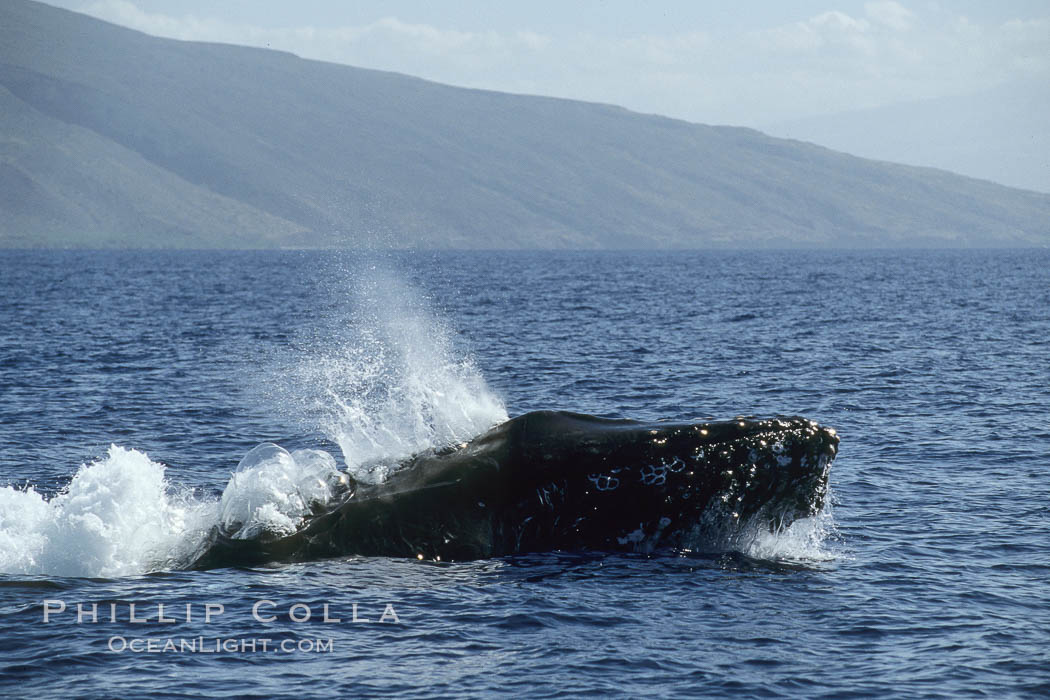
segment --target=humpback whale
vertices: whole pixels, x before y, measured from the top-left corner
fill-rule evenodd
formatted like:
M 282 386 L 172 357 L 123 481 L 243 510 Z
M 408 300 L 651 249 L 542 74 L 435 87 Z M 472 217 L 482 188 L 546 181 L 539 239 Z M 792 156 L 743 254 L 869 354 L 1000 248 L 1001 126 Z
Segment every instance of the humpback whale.
M 407 557 L 435 560 L 465 560 L 556 550 L 645 551 L 688 546 L 706 524 L 751 522 L 774 530 L 820 511 L 827 495 L 829 469 L 840 442 L 834 430 L 800 417 L 676 423 L 609 419 L 562 411 L 535 411 L 514 418 L 463 444 L 420 453 L 406 460 L 381 485 L 350 481 L 334 506 L 312 516 L 294 535 L 237 539 L 218 528 L 194 567 L 201 568 L 347 555 Z

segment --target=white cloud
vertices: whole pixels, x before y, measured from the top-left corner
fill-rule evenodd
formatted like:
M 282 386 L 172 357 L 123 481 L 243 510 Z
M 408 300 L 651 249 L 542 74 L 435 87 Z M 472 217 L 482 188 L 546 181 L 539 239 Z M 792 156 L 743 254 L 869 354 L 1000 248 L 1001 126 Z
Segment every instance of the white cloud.
M 548 38 L 532 32 L 519 32 L 505 35 L 494 32 L 465 32 L 440 28 L 425 24 L 405 22 L 396 17 L 385 17 L 361 26 L 266 28 L 248 24 L 236 24 L 188 15 L 181 17 L 145 12 L 128 0 L 100 0 L 84 7 L 84 13 L 154 35 L 183 40 L 192 40 L 274 47 L 292 51 L 305 57 L 339 61 L 358 44 L 386 43 L 396 48 L 416 53 L 446 55 L 463 52 L 500 51 L 509 48 L 531 50 L 541 50 L 550 42 Z
M 128 0 L 103 0 L 88 4 L 80 11 L 95 17 L 154 35 L 175 39 L 205 41 L 223 41 L 232 33 L 244 37 L 252 34 L 253 27 L 241 27 L 235 32 L 231 32 L 234 28 L 220 21 L 209 19 L 201 19 L 191 15 L 178 18 L 165 15 L 145 12 Z
M 849 46 L 870 53 L 872 45 L 868 35 L 872 27 L 868 22 L 838 11 L 828 11 L 806 20 L 783 26 L 757 32 L 752 34 L 759 43 L 775 50 L 790 52 L 812 52 L 825 51 L 836 46 Z
M 981 24 L 933 6 L 878 0 L 864 3 L 862 17 L 834 9 L 797 21 L 756 31 L 713 32 L 697 26 L 667 33 L 640 32 L 626 37 L 583 32 L 552 34 L 528 31 L 463 31 L 389 16 L 361 25 L 270 28 L 189 15 L 177 16 L 145 12 L 129 0 L 97 0 L 83 9 L 89 14 L 149 33 L 172 38 L 264 46 L 290 51 L 304 57 L 401 72 L 457 85 L 542 94 L 620 104 L 640 111 L 661 113 L 702 122 L 756 125 L 806 115 L 877 106 L 893 102 L 976 91 L 1017 77 L 1050 74 L 1050 19 Z
M 913 27 L 914 14 L 899 3 L 892 0 L 879 0 L 865 3 L 865 14 L 875 22 L 897 31 L 908 31 Z
M 1007 22 L 1002 26 L 996 41 L 1000 52 L 1007 57 L 1011 68 L 1027 74 L 1050 73 L 1050 18 L 1026 21 L 1012 20 Z

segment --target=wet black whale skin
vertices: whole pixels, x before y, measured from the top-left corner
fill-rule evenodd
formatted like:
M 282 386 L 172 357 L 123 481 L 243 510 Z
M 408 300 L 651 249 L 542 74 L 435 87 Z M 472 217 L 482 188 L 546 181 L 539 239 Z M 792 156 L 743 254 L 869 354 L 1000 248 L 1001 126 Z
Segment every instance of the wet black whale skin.
M 239 540 L 216 530 L 207 551 L 194 564 L 199 568 L 272 561 L 295 561 L 342 555 L 409 557 L 439 560 L 467 560 L 553 550 L 651 551 L 655 548 L 680 546 L 710 510 L 732 519 L 764 518 L 776 527 L 813 514 L 824 505 L 830 466 L 840 441 L 833 430 L 799 417 L 680 423 L 606 419 L 563 411 L 537 411 L 518 416 L 459 446 L 423 452 L 405 461 L 383 484 L 351 483 L 335 506 L 314 516 L 293 536 Z

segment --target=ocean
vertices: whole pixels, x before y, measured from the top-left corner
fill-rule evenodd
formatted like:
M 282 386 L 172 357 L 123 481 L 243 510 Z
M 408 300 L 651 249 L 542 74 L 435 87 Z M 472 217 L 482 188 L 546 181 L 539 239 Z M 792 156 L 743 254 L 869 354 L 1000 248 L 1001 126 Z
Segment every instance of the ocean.
M 1050 683 L 1050 251 L 943 251 L 334 253 L 330 252 L 0 251 L 0 695 L 11 697 L 329 697 L 345 695 L 578 697 L 583 696 L 904 697 L 1047 696 Z M 217 523 L 246 522 L 258 530 L 293 531 L 334 472 L 380 481 L 404 458 L 425 448 L 469 439 L 510 416 L 548 408 L 652 421 L 802 415 L 835 428 L 842 440 L 831 473 L 831 501 L 819 515 L 728 550 L 619 553 L 563 551 L 463 562 L 352 556 L 256 566 L 185 570 Z M 281 446 L 280 459 L 258 459 L 264 442 Z

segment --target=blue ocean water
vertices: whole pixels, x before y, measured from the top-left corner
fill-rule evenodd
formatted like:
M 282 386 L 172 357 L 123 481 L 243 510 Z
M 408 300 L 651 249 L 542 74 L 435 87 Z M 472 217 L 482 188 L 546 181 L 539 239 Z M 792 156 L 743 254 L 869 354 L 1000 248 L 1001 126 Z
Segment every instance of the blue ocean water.
M 23 697 L 312 697 L 391 693 L 413 696 L 742 695 L 760 697 L 1047 695 L 1050 684 L 1050 251 L 666 253 L 425 253 L 366 257 L 320 252 L 38 252 L 0 251 L 0 487 L 0 604 L 0 694 Z M 298 453 L 295 470 L 261 473 L 242 491 L 227 485 L 242 458 L 259 443 L 275 442 L 290 450 L 325 450 L 341 468 L 361 469 L 377 456 L 406 454 L 428 443 L 468 437 L 500 419 L 542 407 L 654 420 L 801 414 L 835 427 L 843 439 L 831 475 L 833 505 L 823 518 L 742 551 L 637 555 L 561 552 L 458 564 L 354 557 L 244 569 L 178 570 L 202 528 L 234 510 L 267 504 L 268 525 L 296 516 L 296 497 L 319 467 Z

